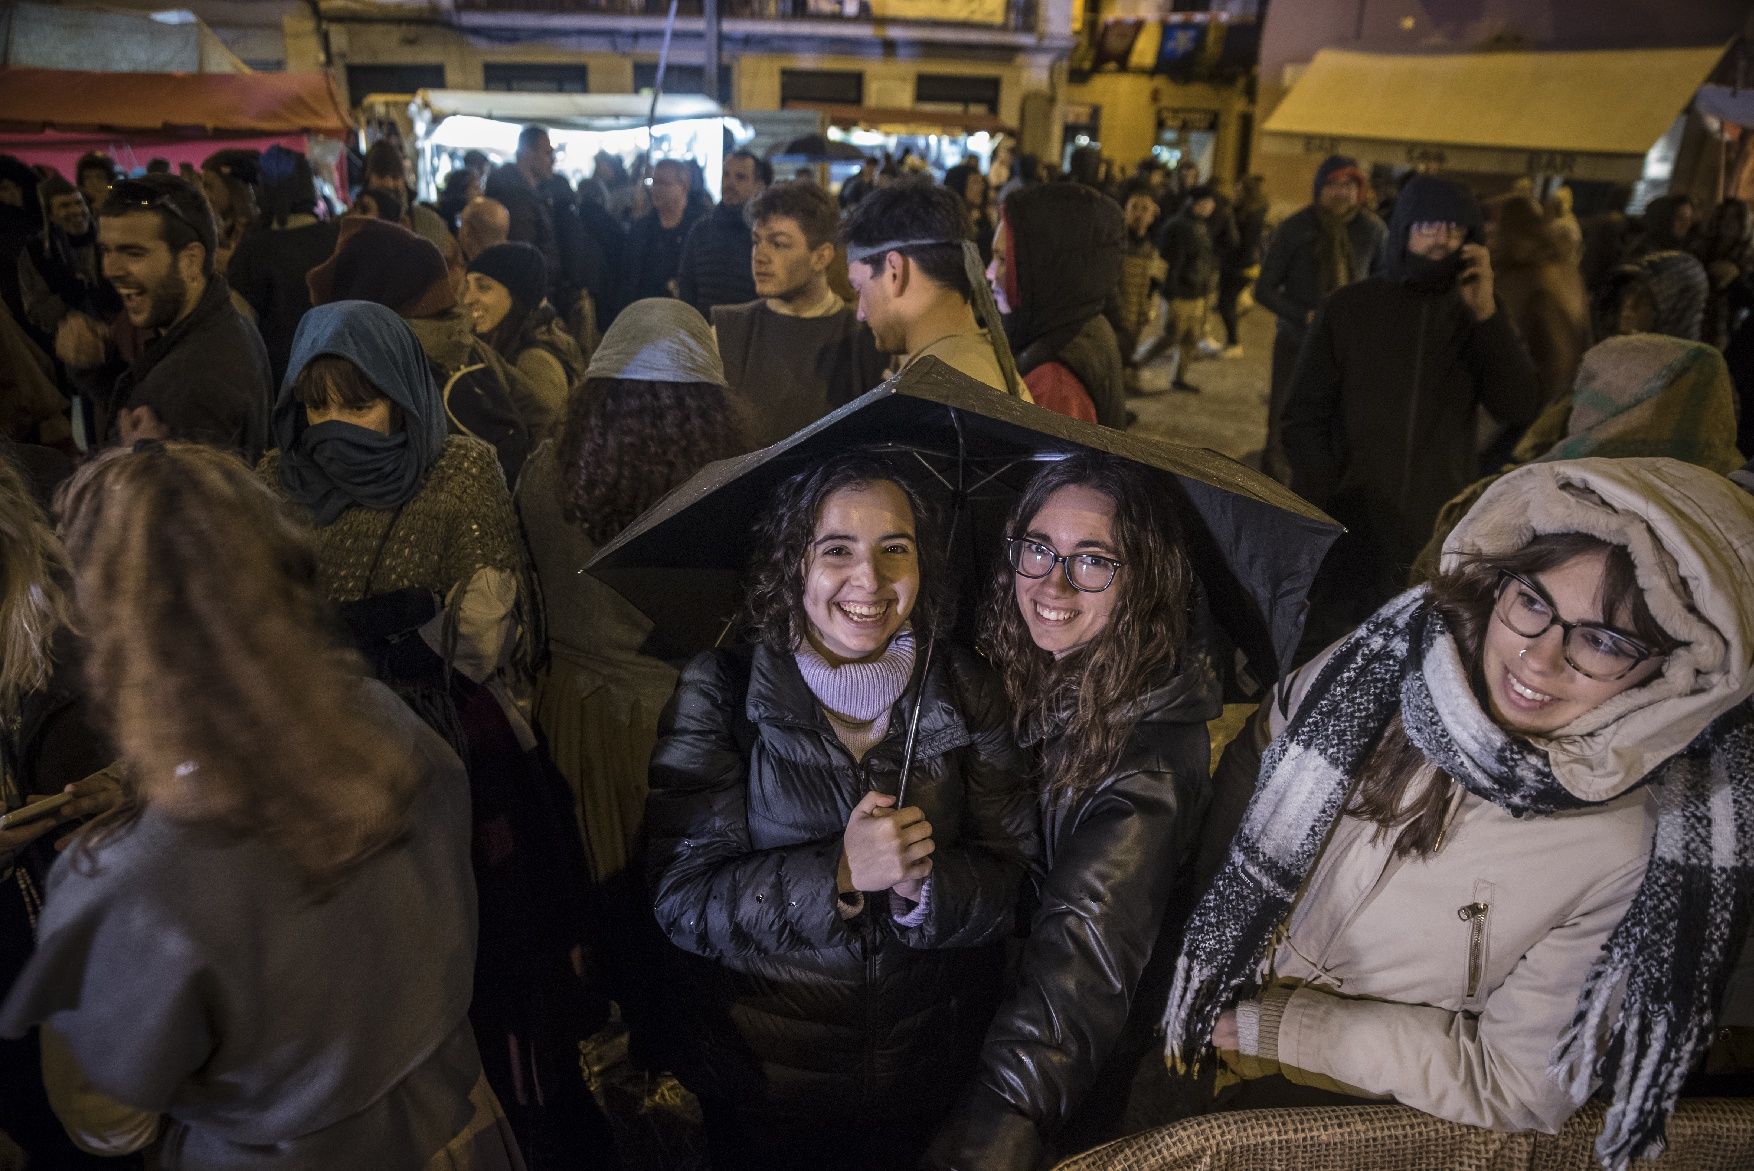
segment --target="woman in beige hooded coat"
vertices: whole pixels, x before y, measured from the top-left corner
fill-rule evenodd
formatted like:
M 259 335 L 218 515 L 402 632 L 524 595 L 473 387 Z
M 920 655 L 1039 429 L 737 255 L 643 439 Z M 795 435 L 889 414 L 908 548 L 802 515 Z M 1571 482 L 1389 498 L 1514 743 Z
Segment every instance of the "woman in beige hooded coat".
M 1754 855 L 1754 605 L 1745 586 L 1754 570 L 1754 504 L 1724 477 L 1668 459 L 1594 459 L 1525 466 L 1497 481 L 1448 539 L 1439 578 L 1389 603 L 1354 633 L 1282 683 L 1229 751 L 1217 777 L 1213 825 L 1241 826 L 1188 928 L 1166 1020 L 1172 1056 L 1192 1062 L 1211 1044 L 1235 1073 L 1400 1102 L 1454 1121 L 1508 1131 L 1554 1131 L 1601 1084 L 1612 1103 L 1596 1153 L 1609 1169 L 1653 1151 L 1681 1085 L 1706 1048 L 1747 923 L 1746 860 Z

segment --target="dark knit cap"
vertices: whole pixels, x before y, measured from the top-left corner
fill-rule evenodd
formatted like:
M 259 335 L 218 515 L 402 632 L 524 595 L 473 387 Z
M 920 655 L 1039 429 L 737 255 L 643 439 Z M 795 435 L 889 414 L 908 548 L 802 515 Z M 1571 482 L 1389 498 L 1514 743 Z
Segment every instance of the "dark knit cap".
M 1312 198 L 1319 199 L 1323 187 L 1334 180 L 1349 180 L 1355 184 L 1362 199 L 1369 194 L 1370 186 L 1368 177 L 1353 157 L 1335 154 L 1327 157 L 1318 167 L 1314 177 Z
M 342 218 L 336 251 L 329 260 L 309 271 L 307 282 L 313 306 L 341 300 L 365 300 L 389 307 L 405 318 L 437 317 L 455 307 L 455 294 L 444 258 L 432 243 L 398 224 L 363 216 L 351 216 Z
M 540 251 L 528 243 L 508 242 L 487 248 L 469 262 L 467 271 L 484 275 L 506 287 L 515 303 L 533 308 L 542 302 L 547 286 L 546 262 Z

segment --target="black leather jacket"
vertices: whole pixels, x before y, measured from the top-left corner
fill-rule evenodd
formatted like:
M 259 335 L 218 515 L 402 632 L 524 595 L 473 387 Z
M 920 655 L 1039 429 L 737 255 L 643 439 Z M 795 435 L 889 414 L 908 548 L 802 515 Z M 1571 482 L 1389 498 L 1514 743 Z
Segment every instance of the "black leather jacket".
M 1139 699 L 1142 716 L 1117 766 L 1098 784 L 1074 793 L 1052 788 L 1040 795 L 1046 867 L 1035 879 L 1039 897 L 1014 988 L 986 1036 L 979 1075 L 934 1146 L 927 1166 L 958 1171 L 1031 1171 L 1055 1136 L 1077 1132 L 1083 1144 L 1113 1137 L 1137 1063 L 1160 1058 L 1159 1024 L 1167 998 L 1181 925 L 1194 900 L 1192 873 L 1197 837 L 1210 798 L 1208 722 L 1223 710 L 1218 682 L 1206 655 L 1197 655 L 1174 679 Z M 1031 746 L 1038 761 L 1051 739 Z
M 1022 755 L 1011 737 L 1007 706 L 993 674 L 967 653 L 941 644 L 922 686 L 918 676 L 891 710 L 888 737 L 856 762 L 837 738 L 792 658 L 761 649 L 709 652 L 690 663 L 660 723 L 647 803 L 648 871 L 659 926 L 678 949 L 669 994 L 682 1050 L 675 1056 L 682 1081 L 696 1093 L 754 1113 L 831 1120 L 855 1102 L 861 1118 L 920 1122 L 940 1118 L 968 1078 L 1000 987 L 1001 941 L 1013 930 L 1017 889 L 1037 850 L 1036 815 Z M 915 688 L 925 688 L 907 802 L 926 811 L 936 845 L 927 916 L 919 926 L 903 927 L 892 916 L 887 892 L 867 896 L 861 914 L 845 920 L 837 910 L 836 875 L 845 823 L 866 790 L 894 792 Z

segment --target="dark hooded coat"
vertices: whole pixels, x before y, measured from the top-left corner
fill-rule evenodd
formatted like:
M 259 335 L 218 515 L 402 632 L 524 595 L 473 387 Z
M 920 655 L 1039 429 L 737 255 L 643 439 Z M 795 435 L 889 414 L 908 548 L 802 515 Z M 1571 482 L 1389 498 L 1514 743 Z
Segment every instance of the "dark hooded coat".
M 1022 376 L 1054 362 L 1066 367 L 1088 393 L 1099 423 L 1119 429 L 1126 428 L 1124 369 L 1115 332 L 1104 316 L 1105 306 L 1119 288 L 1126 231 L 1123 214 L 1117 204 L 1093 189 L 1073 184 L 1050 184 L 1020 190 L 1005 200 L 1003 220 L 1009 237 L 1008 280 L 1016 294 L 1004 325 Z
M 1476 244 L 1484 233 L 1481 209 L 1464 187 L 1439 177 L 1421 176 L 1410 183 L 1397 202 L 1390 233 L 1389 272 L 1334 291 L 1318 312 L 1294 373 L 1283 421 L 1283 441 L 1292 472 L 1292 488 L 1348 526 L 1322 572 L 1345 605 L 1325 617 L 1346 628 L 1399 591 L 1443 504 L 1477 478 L 1476 417 L 1479 406 L 1520 433 L 1543 407 L 1542 388 L 1532 360 L 1504 311 L 1478 322 L 1455 286 L 1460 255 L 1433 264 L 1407 252 L 1410 226 L 1428 220 L 1461 224 Z

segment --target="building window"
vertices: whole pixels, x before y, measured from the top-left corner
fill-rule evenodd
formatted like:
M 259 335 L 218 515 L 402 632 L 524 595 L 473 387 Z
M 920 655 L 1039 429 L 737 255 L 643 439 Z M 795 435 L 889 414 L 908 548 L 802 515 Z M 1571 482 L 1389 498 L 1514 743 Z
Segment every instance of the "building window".
M 854 71 L 801 70 L 781 69 L 781 108 L 798 103 L 812 103 L 855 106 L 863 104 L 863 73 Z
M 440 64 L 364 65 L 346 65 L 346 77 L 350 103 L 358 106 L 367 96 L 377 93 L 411 94 L 424 88 L 442 88 L 446 85 L 445 66 Z
M 666 65 L 664 92 L 671 94 L 704 94 L 704 65 L 671 62 Z M 649 92 L 657 87 L 657 61 L 634 62 L 634 92 Z M 719 86 L 717 100 L 723 103 L 731 102 L 732 70 L 729 64 L 720 64 L 718 71 Z
M 982 112 L 998 114 L 1001 80 L 997 77 L 933 74 L 921 73 L 916 78 L 915 104 L 920 107 L 938 109 L 954 109 L 965 113 Z
M 563 64 L 510 62 L 500 63 L 489 62 L 484 64 L 484 88 L 491 91 L 551 93 L 589 93 L 587 64 Z

